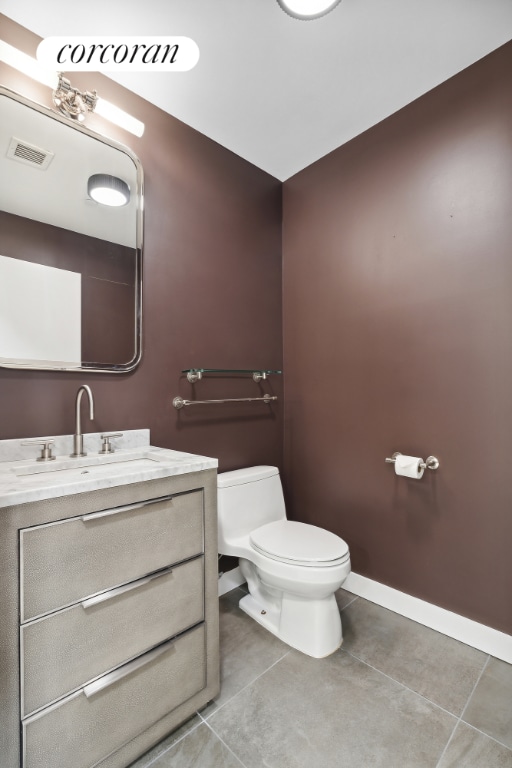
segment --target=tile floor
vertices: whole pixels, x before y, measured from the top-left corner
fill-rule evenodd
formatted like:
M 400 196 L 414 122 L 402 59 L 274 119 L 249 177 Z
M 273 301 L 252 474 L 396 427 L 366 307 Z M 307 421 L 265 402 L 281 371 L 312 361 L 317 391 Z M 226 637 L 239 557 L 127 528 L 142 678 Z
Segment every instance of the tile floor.
M 314 660 L 288 647 L 249 618 L 237 607 L 244 590 L 237 589 L 220 599 L 221 625 L 221 692 L 218 698 L 138 761 L 131 768 L 323 768 L 512 768 L 512 666 L 402 617 L 341 589 L 337 594 L 344 630 L 343 648 L 326 659 Z

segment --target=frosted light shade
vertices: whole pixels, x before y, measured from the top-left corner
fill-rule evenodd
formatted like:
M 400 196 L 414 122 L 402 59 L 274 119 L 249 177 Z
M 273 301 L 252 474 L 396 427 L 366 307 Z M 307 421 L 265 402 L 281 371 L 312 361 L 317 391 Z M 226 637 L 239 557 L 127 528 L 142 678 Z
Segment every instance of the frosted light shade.
M 144 123 L 135 118 L 131 115 L 123 110 L 104 99 L 99 97 L 94 111 L 111 122 L 139 137 L 143 135 L 145 127 Z
M 301 19 L 312 19 L 324 15 L 333 9 L 341 0 L 278 0 L 279 3 L 286 12 L 295 17 Z
M 56 72 L 49 71 L 41 66 L 37 60 L 12 46 L 6 42 L 0 39 L 0 60 L 35 80 L 54 89 L 58 86 L 58 76 Z
M 100 204 L 117 207 L 125 205 L 129 202 L 130 196 L 130 191 L 126 182 L 120 178 L 106 174 L 95 174 L 88 179 L 88 193 L 91 198 Z

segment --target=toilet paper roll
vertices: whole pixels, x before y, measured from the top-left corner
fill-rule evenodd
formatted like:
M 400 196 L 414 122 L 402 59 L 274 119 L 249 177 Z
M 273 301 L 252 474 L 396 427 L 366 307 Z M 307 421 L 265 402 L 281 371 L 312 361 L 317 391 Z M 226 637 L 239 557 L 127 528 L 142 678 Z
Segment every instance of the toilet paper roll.
M 422 458 L 402 455 L 398 455 L 395 459 L 395 473 L 398 475 L 414 479 L 419 479 L 423 476 L 424 468 L 419 465 L 424 462 Z

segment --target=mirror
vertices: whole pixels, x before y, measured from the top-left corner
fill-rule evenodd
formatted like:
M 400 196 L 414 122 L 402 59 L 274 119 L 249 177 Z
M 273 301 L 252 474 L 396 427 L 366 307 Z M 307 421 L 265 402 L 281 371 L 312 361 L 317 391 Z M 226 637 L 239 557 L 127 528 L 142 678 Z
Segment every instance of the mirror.
M 0 86 L 0 341 L 0 367 L 25 369 L 112 372 L 126 372 L 135 369 L 141 357 L 142 202 L 143 182 L 141 162 L 130 150 Z M 95 202 L 90 195 L 89 179 L 99 174 L 111 177 L 129 189 L 129 202 L 116 207 Z

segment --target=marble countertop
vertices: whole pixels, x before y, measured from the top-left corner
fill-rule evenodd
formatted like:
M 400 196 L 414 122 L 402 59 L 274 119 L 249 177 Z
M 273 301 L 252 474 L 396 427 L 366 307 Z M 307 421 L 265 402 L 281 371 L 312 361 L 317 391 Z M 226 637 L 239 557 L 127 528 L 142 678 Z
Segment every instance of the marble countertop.
M 215 469 L 218 465 L 217 459 L 151 446 L 149 430 L 131 430 L 124 433 L 122 437 L 112 441 L 116 448 L 115 453 L 100 455 L 101 440 L 100 433 L 90 433 L 84 436 L 84 449 L 88 454 L 84 457 L 71 459 L 72 445 L 72 435 L 54 437 L 53 452 L 56 458 L 52 461 L 37 462 L 38 446 L 21 446 L 22 440 L 0 440 L 0 507 L 25 503 L 128 484 L 163 478 L 208 469 Z

